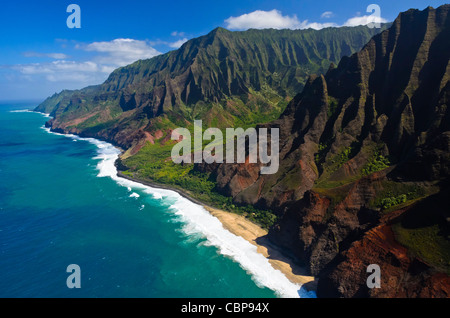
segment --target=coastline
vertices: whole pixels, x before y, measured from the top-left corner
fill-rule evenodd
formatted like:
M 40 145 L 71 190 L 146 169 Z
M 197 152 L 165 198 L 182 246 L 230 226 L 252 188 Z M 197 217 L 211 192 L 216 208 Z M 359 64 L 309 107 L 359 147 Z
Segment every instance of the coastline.
M 291 282 L 303 285 L 308 284 L 307 290 L 315 291 L 317 282 L 316 282 L 314 277 L 306 275 L 305 270 L 295 263 L 292 259 L 285 255 L 284 255 L 282 251 L 271 243 L 267 237 L 267 231 L 240 215 L 205 206 L 203 207 L 219 220 L 225 228 L 232 233 L 243 238 L 257 247 L 257 252 L 266 257 L 273 268 L 282 272 Z
M 279 271 L 287 280 L 293 284 L 302 287 L 298 292 L 299 296 L 302 289 L 306 292 L 316 292 L 317 282 L 314 277 L 306 274 L 304 269 L 296 263 L 294 259 L 288 256 L 278 247 L 272 244 L 267 237 L 267 231 L 243 216 L 234 213 L 221 210 L 210 206 L 192 197 L 187 191 L 166 185 L 152 182 L 131 177 L 122 173 L 117 165 L 119 156 L 113 162 L 116 177 L 120 178 L 153 188 L 158 189 L 162 189 L 174 192 L 178 194 L 191 202 L 204 208 L 206 212 L 219 221 L 223 228 L 232 234 L 243 239 L 256 247 L 256 252 L 266 258 L 273 269 Z M 64 135 L 68 137 L 73 136 L 87 140 L 92 139 L 108 143 L 107 141 L 90 137 L 82 137 L 71 134 L 56 132 L 51 130 L 51 127 L 47 127 L 48 132 Z M 124 150 L 116 146 L 111 144 L 121 154 Z M 36 112 L 48 117 L 51 115 L 40 112 Z
M 272 267 L 285 275 L 288 280 L 295 284 L 303 285 L 308 284 L 304 287 L 309 291 L 315 291 L 317 283 L 314 277 L 306 274 L 304 269 L 296 263 L 293 259 L 288 256 L 279 248 L 273 245 L 267 237 L 268 232 L 264 229 L 242 216 L 231 212 L 221 210 L 210 206 L 193 198 L 187 193 L 179 189 L 168 186 L 134 178 L 124 174 L 118 170 L 116 176 L 122 178 L 155 188 L 173 191 L 194 203 L 202 206 L 213 216 L 219 220 L 224 228 L 233 234 L 241 237 L 253 245 L 257 247 L 257 252 L 267 258 Z

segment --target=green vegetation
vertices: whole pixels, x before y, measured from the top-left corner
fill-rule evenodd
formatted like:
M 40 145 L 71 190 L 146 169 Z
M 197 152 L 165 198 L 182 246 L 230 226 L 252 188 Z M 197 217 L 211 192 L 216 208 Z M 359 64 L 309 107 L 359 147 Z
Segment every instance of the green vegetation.
M 379 191 L 374 199 L 369 202 L 369 205 L 374 208 L 379 208 L 384 210 L 384 213 L 388 213 L 392 211 L 392 208 L 399 208 L 399 205 L 407 205 L 418 199 L 425 197 L 431 193 L 432 189 L 425 189 L 425 188 L 415 184 L 410 184 L 391 181 L 385 181 L 382 185 L 383 190 Z
M 328 158 L 327 157 L 328 152 L 330 151 L 331 145 L 334 141 L 334 137 L 326 142 L 321 142 L 318 146 L 318 151 L 315 155 L 314 159 L 320 173 L 319 177 L 315 183 L 315 187 L 320 188 L 330 188 L 339 187 L 353 182 L 375 172 L 388 168 L 391 164 L 390 160 L 382 155 L 381 150 L 384 144 L 375 144 L 375 143 L 362 147 L 358 141 L 354 141 L 348 148 L 341 148 L 340 152 Z M 357 164 L 361 167 L 360 160 L 365 157 L 369 157 L 367 163 L 357 170 L 339 170 L 343 165 L 356 156 L 357 155 L 361 155 L 358 160 Z
M 333 157 L 330 159 L 330 163 L 334 166 L 333 167 L 332 171 L 334 172 L 335 171 L 350 159 L 350 155 L 352 154 L 352 147 L 347 147 L 340 153 L 335 157 Z
M 446 218 L 448 214 L 448 199 L 449 191 L 445 189 L 443 193 L 436 188 L 434 189 L 429 189 L 428 193 L 435 192 L 429 196 L 417 202 L 406 211 L 396 223 L 392 226 L 397 241 L 406 247 L 411 256 L 419 258 L 427 264 L 450 275 L 450 230 Z
M 396 240 L 403 245 L 406 246 L 411 254 L 423 260 L 432 266 L 444 271 L 450 276 L 450 240 L 442 235 L 438 224 L 434 224 L 429 226 L 416 228 L 405 228 L 401 223 L 393 224 L 393 229 L 396 236 Z
M 324 159 L 325 155 L 328 150 L 328 146 L 324 144 L 319 144 L 319 152 L 315 158 L 317 166 L 322 161 L 321 168 L 322 172 L 320 176 L 315 183 L 315 187 L 320 188 L 332 188 L 341 186 L 349 183 L 356 180 L 358 178 L 351 178 L 347 180 L 330 180 L 330 177 L 341 167 L 352 158 L 355 154 L 356 147 L 352 145 L 343 149 L 337 154 L 333 156 L 327 160 Z
M 393 197 L 389 197 L 381 199 L 381 207 L 384 209 L 386 209 L 392 206 L 394 206 L 407 202 L 408 198 L 408 195 L 406 194 L 401 194 L 401 195 Z
M 274 224 L 276 217 L 272 212 L 265 210 L 258 209 L 250 205 L 246 206 L 237 206 L 232 203 L 232 198 L 218 193 L 215 188 L 215 182 L 211 180 L 209 174 L 199 172 L 194 169 L 194 164 L 174 164 L 170 158 L 171 152 L 174 142 L 168 142 L 163 145 L 159 139 L 155 144 L 148 143 L 135 155 L 124 160 L 121 162 L 130 169 L 123 172 L 128 176 L 161 184 L 169 185 L 186 193 L 193 198 L 217 208 L 243 215 L 254 222 L 267 229 Z
M 335 114 L 338 108 L 338 101 L 337 99 L 330 96 L 329 97 L 329 106 L 327 110 L 327 117 L 330 118 Z
M 389 159 L 386 158 L 377 151 L 375 151 L 374 155 L 364 167 L 362 170 L 362 175 L 365 176 L 384 169 L 390 166 L 391 163 L 390 163 Z
M 327 150 L 329 146 L 329 145 L 323 143 L 319 143 L 318 148 L 318 153 L 315 154 L 315 161 L 316 165 L 319 165 L 321 161 L 323 161 L 326 154 Z

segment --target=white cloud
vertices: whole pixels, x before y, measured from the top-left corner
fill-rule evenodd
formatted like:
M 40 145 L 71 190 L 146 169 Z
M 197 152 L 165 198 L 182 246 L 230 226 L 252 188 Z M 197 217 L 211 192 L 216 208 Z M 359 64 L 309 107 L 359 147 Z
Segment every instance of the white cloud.
M 65 54 L 61 53 L 51 53 L 46 55 L 49 57 L 55 59 L 65 59 L 69 58 L 69 56 Z
M 284 15 L 278 10 L 275 9 L 270 11 L 264 11 L 258 10 L 236 17 L 231 17 L 225 20 L 226 28 L 233 30 L 246 30 L 251 28 L 258 29 L 274 28 L 275 29 L 306 29 L 310 28 L 318 30 L 329 27 L 339 27 L 339 24 L 331 22 L 327 23 L 309 22 L 308 20 L 300 21 L 295 14 L 291 16 Z M 365 25 L 374 22 L 384 23 L 388 21 L 382 17 L 378 18 L 374 16 L 357 16 L 347 20 L 342 26 L 350 26 Z M 321 18 L 329 18 L 335 15 L 332 11 L 327 11 L 321 14 Z
M 334 16 L 334 13 L 330 11 L 326 11 L 321 14 L 321 18 L 330 18 Z
M 82 87 L 103 82 L 112 71 L 119 67 L 127 65 L 141 59 L 148 59 L 160 54 L 157 50 L 150 46 L 148 42 L 131 39 L 116 39 L 111 41 L 95 42 L 88 44 L 76 44 L 75 48 L 81 50 L 94 53 L 89 59 L 84 61 L 70 60 L 68 55 L 61 53 L 42 53 L 30 51 L 22 54 L 27 57 L 47 57 L 55 59 L 55 61 L 49 62 L 33 63 L 13 65 L 4 67 L 17 71 L 24 80 L 38 82 L 46 81 L 54 83 L 59 82 L 69 83 L 71 87 L 76 86 Z M 187 39 L 180 39 L 172 44 L 180 44 Z
M 308 20 L 300 21 L 296 15 L 290 16 L 283 16 L 281 12 L 275 9 L 271 11 L 263 11 L 259 10 L 246 14 L 244 14 L 238 17 L 231 17 L 225 20 L 226 28 L 233 30 L 244 30 L 252 28 L 257 29 L 264 29 L 268 28 L 281 29 L 306 29 L 310 28 L 318 30 L 324 28 L 338 26 L 334 23 L 327 23 L 309 22 Z
M 387 20 L 381 17 L 374 16 L 368 15 L 364 15 L 366 16 L 357 16 L 349 19 L 345 22 L 343 26 L 351 26 L 366 25 L 370 23 L 384 23 L 388 22 Z
M 275 9 L 270 11 L 265 11 L 257 10 L 253 12 L 236 17 L 231 17 L 225 20 L 228 29 L 235 30 L 243 30 L 252 28 L 259 29 L 269 28 L 280 29 L 296 29 L 300 28 L 300 22 L 296 16 L 283 16 L 281 12 Z
M 177 41 L 170 43 L 168 43 L 168 45 L 169 47 L 177 49 L 177 48 L 181 47 L 184 43 L 188 41 L 188 39 L 186 38 L 182 38 L 184 39 L 181 39 Z
M 15 92 L 26 86 L 28 92 L 33 91 L 37 97 L 63 89 L 79 89 L 91 85 L 99 84 L 105 81 L 110 73 L 119 67 L 127 65 L 141 59 L 148 59 L 160 54 L 149 41 L 143 41 L 131 39 L 117 39 L 110 41 L 82 43 L 60 39 L 56 41 L 63 50 L 79 50 L 68 55 L 60 52 L 44 53 L 32 51 L 24 52 L 23 56 L 30 58 L 32 62 L 12 65 L 0 65 L 0 82 L 8 83 L 10 92 Z M 175 38 L 173 42 L 166 42 L 168 47 L 170 43 L 173 47 L 183 44 L 186 39 Z M 49 58 L 54 60 L 40 60 L 40 58 Z M 3 85 L 3 91 L 8 91 Z M 181 35 L 180 31 L 177 36 Z
M 26 57 L 46 57 L 54 59 L 67 59 L 69 56 L 65 54 L 61 53 L 41 53 L 30 51 L 29 52 L 25 52 L 22 54 Z
M 99 55 L 95 60 L 102 64 L 106 64 L 118 67 L 127 65 L 141 59 L 148 59 L 160 54 L 162 54 L 152 47 L 145 41 L 130 39 L 115 39 L 115 40 L 104 42 L 94 42 L 82 48 L 87 51 L 93 51 L 105 54 L 103 55 Z
M 181 47 L 184 43 L 188 41 L 189 39 L 185 37 L 175 41 L 166 41 L 158 39 L 159 40 L 148 41 L 149 45 L 154 46 L 164 46 L 177 49 L 177 48 Z
M 15 66 L 24 74 L 43 74 L 54 73 L 59 71 L 68 72 L 75 71 L 90 72 L 94 72 L 99 71 L 98 65 L 92 62 L 82 62 L 66 61 L 56 61 L 49 63 L 37 63 Z
M 48 63 L 38 63 L 14 65 L 12 68 L 19 71 L 22 74 L 29 79 L 34 78 L 38 79 L 43 78 L 51 82 L 67 81 L 74 82 L 82 82 L 82 83 L 105 78 L 113 69 L 107 66 L 101 65 L 91 61 L 82 62 L 59 60 Z
M 337 27 L 339 26 L 335 23 L 326 23 L 310 22 L 307 20 L 301 22 L 301 27 L 298 29 L 306 29 L 311 28 L 317 30 L 318 30 L 329 27 Z
M 183 32 L 173 31 L 171 34 L 171 36 L 178 37 L 176 36 L 183 37 L 185 36 L 185 33 Z

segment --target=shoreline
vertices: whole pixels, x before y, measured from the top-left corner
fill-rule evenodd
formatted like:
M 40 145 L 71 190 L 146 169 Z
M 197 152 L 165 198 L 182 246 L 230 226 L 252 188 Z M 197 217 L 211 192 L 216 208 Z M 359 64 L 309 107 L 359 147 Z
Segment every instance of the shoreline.
M 245 240 L 257 248 L 256 252 L 266 258 L 272 268 L 279 271 L 292 283 L 309 292 L 316 292 L 317 286 L 317 281 L 314 276 L 307 275 L 305 269 L 298 265 L 296 261 L 280 248 L 271 243 L 267 236 L 268 232 L 253 222 L 241 215 L 212 207 L 194 198 L 187 192 L 177 188 L 166 185 L 139 179 L 126 175 L 119 169 L 118 164 L 119 156 L 114 162 L 117 177 L 157 189 L 162 189 L 172 191 L 178 194 L 188 200 L 204 208 L 209 214 L 217 219 L 222 225 L 225 230 Z M 124 150 L 114 145 L 113 146 L 122 154 Z M 55 133 L 50 126 L 49 132 Z M 41 112 L 36 112 L 45 115 L 49 117 L 49 115 Z M 90 137 L 90 138 L 100 140 L 99 139 Z
M 192 197 L 187 193 L 179 189 L 175 188 L 169 186 L 135 178 L 128 176 L 117 170 L 117 176 L 122 178 L 155 188 L 173 191 L 192 202 L 201 206 L 220 221 L 225 229 L 237 236 L 241 237 L 256 247 L 258 253 L 263 255 L 269 262 L 273 268 L 280 271 L 291 283 L 303 285 L 309 291 L 316 291 L 317 283 L 314 277 L 306 274 L 305 270 L 290 257 L 285 254 L 280 248 L 271 243 L 267 237 L 268 232 L 256 224 L 241 215 L 212 207 Z

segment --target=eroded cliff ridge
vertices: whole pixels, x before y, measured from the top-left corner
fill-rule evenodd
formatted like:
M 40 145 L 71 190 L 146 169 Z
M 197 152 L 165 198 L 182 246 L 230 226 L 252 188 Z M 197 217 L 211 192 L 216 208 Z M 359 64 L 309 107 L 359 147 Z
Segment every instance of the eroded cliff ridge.
M 222 164 L 215 167 L 214 173 L 220 191 L 234 197 L 234 202 L 251 204 L 276 211 L 280 218 L 269 234 L 272 241 L 287 248 L 308 266 L 311 273 L 319 276 L 319 295 L 351 297 L 364 296 L 449 296 L 450 250 L 450 217 L 448 192 L 450 167 L 450 112 L 449 108 L 450 86 L 450 4 L 435 9 L 411 10 L 400 14 L 389 29 L 373 37 L 361 51 L 341 60 L 337 67 L 331 66 L 326 75 L 310 77 L 303 91 L 292 100 L 278 120 L 268 125 L 281 128 L 280 169 L 276 175 L 259 175 L 259 164 L 243 166 Z M 374 263 L 382 267 L 382 288 L 370 290 L 366 287 L 367 266 Z

